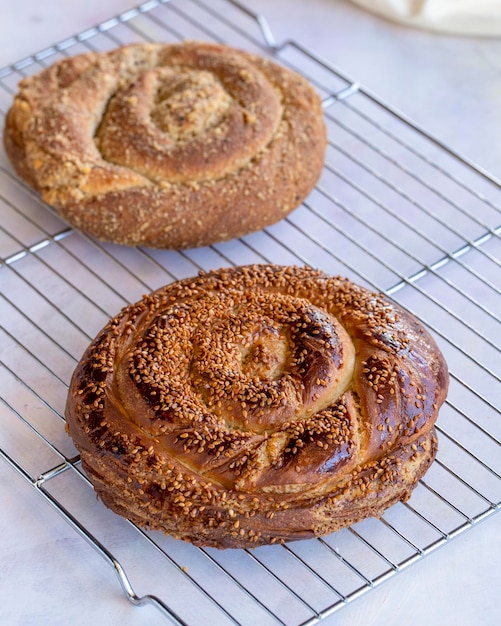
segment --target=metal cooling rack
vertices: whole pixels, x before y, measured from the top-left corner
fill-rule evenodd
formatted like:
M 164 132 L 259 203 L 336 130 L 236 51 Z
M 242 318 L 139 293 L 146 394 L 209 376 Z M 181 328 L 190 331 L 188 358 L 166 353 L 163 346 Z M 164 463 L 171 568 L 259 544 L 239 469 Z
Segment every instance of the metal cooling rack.
M 116 572 L 127 597 L 135 604 L 151 603 L 176 624 L 313 624 L 495 512 L 501 501 L 501 472 L 499 402 L 500 358 L 500 184 L 403 119 L 375 97 L 291 40 L 277 46 L 265 21 L 231 0 L 154 0 L 0 71 L 0 109 L 4 115 L 20 80 L 66 55 L 95 50 L 103 51 L 133 41 L 199 39 L 218 41 L 270 56 L 306 75 L 322 95 L 330 138 L 325 170 L 317 187 L 304 204 L 279 224 L 238 240 L 183 252 L 131 249 L 99 243 L 70 229 L 15 177 L 2 151 L 0 155 L 0 320 L 0 426 L 0 456 L 105 558 Z M 333 274 L 343 274 L 364 285 L 384 292 L 413 312 L 433 332 L 452 369 L 450 395 L 439 416 L 439 456 L 408 502 L 395 505 L 379 520 L 367 520 L 325 538 L 247 551 L 200 549 L 155 533 L 142 531 L 106 510 L 94 497 L 75 450 L 64 431 L 63 411 L 69 378 L 85 347 L 110 316 L 145 292 L 203 269 L 258 262 L 309 264 Z

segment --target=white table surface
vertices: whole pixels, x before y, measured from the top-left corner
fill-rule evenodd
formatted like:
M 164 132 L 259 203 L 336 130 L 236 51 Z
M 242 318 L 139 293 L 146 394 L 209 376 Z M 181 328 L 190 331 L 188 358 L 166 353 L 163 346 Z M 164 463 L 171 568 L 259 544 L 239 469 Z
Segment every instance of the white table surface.
M 246 0 L 241 3 L 266 16 L 277 39 L 292 38 L 300 41 L 424 127 L 445 143 L 496 176 L 501 177 L 501 40 L 444 36 L 400 27 L 368 14 L 342 0 Z M 76 624 L 125 625 L 155 624 L 161 621 L 155 608 L 135 608 L 123 597 L 113 571 L 54 511 L 6 465 L 0 462 L 0 623 L 12 625 Z M 324 622 L 330 626 L 395 625 L 492 625 L 501 623 L 499 592 L 501 585 L 500 551 L 501 515 L 495 515 L 346 607 Z M 75 4 L 59 0 L 23 0 L 17 3 L 7 0 L 0 2 L 0 68 L 136 5 L 133 0 L 87 0 Z

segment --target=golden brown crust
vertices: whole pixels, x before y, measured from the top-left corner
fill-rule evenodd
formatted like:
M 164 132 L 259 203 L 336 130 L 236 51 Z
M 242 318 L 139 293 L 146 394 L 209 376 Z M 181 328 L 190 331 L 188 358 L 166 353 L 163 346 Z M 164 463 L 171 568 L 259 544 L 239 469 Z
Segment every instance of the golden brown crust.
M 447 391 L 448 377 L 445 361 L 430 335 L 413 317 L 396 305 L 341 278 L 334 278 L 305 267 L 251 266 L 216 271 L 168 285 L 123 310 L 97 336 L 73 374 L 65 416 L 85 468 L 106 506 L 134 521 L 200 545 L 244 547 L 322 535 L 369 516 L 380 516 L 391 503 L 407 498 L 435 456 L 437 445 L 434 423 Z
M 134 44 L 106 53 L 90 53 L 60 61 L 37 75 L 24 79 L 5 121 L 4 142 L 8 156 L 21 177 L 72 225 L 101 239 L 128 245 L 179 248 L 205 245 L 255 231 L 281 219 L 298 205 L 315 185 L 323 166 L 326 140 L 322 109 L 318 95 L 302 77 L 263 58 L 220 45 L 195 42 L 179 44 Z

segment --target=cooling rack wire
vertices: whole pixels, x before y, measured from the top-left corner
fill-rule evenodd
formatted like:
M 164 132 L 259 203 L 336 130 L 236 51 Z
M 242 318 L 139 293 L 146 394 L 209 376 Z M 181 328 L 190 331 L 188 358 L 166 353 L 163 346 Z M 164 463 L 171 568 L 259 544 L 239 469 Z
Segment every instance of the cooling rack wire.
M 114 568 L 125 595 L 135 604 L 150 603 L 174 623 L 189 624 L 314 624 L 497 511 L 501 500 L 501 469 L 499 405 L 500 355 L 500 184 L 393 111 L 372 94 L 292 40 L 277 45 L 266 22 L 232 0 L 153 0 L 0 71 L 0 110 L 4 115 L 20 80 L 63 57 L 91 50 L 103 51 L 134 41 L 176 41 L 186 38 L 217 41 L 269 56 L 305 75 L 322 95 L 329 138 L 326 165 L 319 184 L 300 208 L 278 224 L 238 240 L 183 252 L 123 248 L 97 242 L 69 228 L 15 177 L 2 151 L 0 155 L 0 286 L 1 354 L 0 456 Z M 96 501 L 73 446 L 64 431 L 63 411 L 69 378 L 85 347 L 107 320 L 123 306 L 167 282 L 220 266 L 264 262 L 313 265 L 333 274 L 342 274 L 369 288 L 383 291 L 415 314 L 432 332 L 450 364 L 451 389 L 438 421 L 440 448 L 437 459 L 408 502 L 395 505 L 379 520 L 367 520 L 325 538 L 245 551 L 201 549 L 137 528 L 106 510 Z

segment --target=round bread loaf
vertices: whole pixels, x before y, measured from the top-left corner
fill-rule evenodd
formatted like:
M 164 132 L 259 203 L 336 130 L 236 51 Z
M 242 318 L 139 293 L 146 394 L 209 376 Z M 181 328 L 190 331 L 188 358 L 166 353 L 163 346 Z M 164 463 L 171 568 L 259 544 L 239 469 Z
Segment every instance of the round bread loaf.
M 106 53 L 89 53 L 60 61 L 37 75 L 23 79 L 5 122 L 4 143 L 8 156 L 21 177 L 71 225 L 98 238 L 120 244 L 172 248 L 182 248 L 206 245 L 255 231 L 277 221 L 296 208 L 314 186 L 322 170 L 325 155 L 326 135 L 320 98 L 308 82 L 299 75 L 269 60 L 224 46 L 197 42 L 177 44 L 134 44 Z
M 331 277 L 313 269 L 270 265 L 222 269 L 168 285 L 122 310 L 97 336 L 74 371 L 65 412 L 69 432 L 81 454 L 82 464 L 101 499 L 109 508 L 143 526 L 162 531 L 200 546 L 246 547 L 324 535 L 369 516 L 380 516 L 391 504 L 407 498 L 435 457 L 437 442 L 434 424 L 447 392 L 448 374 L 445 361 L 429 333 L 409 314 L 383 297 L 341 278 Z

